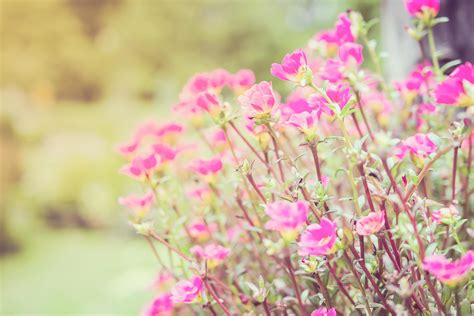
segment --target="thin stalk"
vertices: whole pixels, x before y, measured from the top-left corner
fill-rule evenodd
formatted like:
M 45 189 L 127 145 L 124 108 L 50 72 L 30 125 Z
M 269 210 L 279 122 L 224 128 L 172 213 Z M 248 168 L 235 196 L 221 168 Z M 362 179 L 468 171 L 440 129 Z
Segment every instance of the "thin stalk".
M 435 43 L 432 28 L 432 26 L 429 26 L 428 29 L 428 40 L 430 51 L 431 56 L 433 65 L 434 71 L 437 76 L 440 76 L 440 71 L 438 57 L 436 51 Z
M 268 304 L 266 296 L 263 302 L 263 305 L 265 313 L 266 316 L 271 316 L 271 314 Z
M 329 263 L 329 260 L 325 262 L 327 266 L 331 275 L 334 279 L 338 285 L 339 288 L 347 299 L 351 302 L 354 307 L 356 307 L 356 305 L 354 301 L 348 292 L 344 284 L 337 275 L 335 271 L 333 266 Z M 362 313 L 359 309 L 355 308 L 355 309 L 359 315 L 362 315 Z
M 156 232 L 151 231 L 149 234 L 150 237 L 156 240 L 167 247 L 169 250 L 175 253 L 186 261 L 190 263 L 192 260 L 191 258 L 186 255 L 178 249 L 162 238 L 155 233 Z
M 211 287 L 208 282 L 207 277 L 203 277 L 205 278 L 202 278 L 203 282 L 204 283 L 206 288 L 209 293 L 213 298 L 219 305 L 225 314 L 225 315 L 230 316 L 231 316 L 231 312 L 228 309 L 221 301 L 218 297 L 214 290 Z
M 452 190 L 451 201 L 454 202 L 456 194 L 456 180 L 457 166 L 458 154 L 459 146 L 455 146 L 454 149 L 453 163 L 452 174 Z
M 369 301 L 366 294 L 365 287 L 362 285 L 361 280 L 360 274 L 358 272 L 354 267 L 354 265 L 347 253 L 348 252 L 344 252 L 344 257 L 346 260 L 350 269 L 352 272 L 359 287 L 364 299 L 364 304 L 368 315 L 370 316 L 372 315 L 372 311 L 370 307 Z
M 293 269 L 290 257 L 286 257 L 286 265 L 292 282 L 298 304 L 301 314 L 302 315 L 307 316 L 307 312 L 305 308 L 301 299 L 301 295 L 300 292 Z
M 463 212 L 464 218 L 469 218 L 469 194 L 470 196 L 469 187 L 469 179 L 471 171 L 472 158 L 473 138 L 471 133 L 468 139 L 468 146 L 467 169 L 467 173 L 464 182 L 464 205 Z

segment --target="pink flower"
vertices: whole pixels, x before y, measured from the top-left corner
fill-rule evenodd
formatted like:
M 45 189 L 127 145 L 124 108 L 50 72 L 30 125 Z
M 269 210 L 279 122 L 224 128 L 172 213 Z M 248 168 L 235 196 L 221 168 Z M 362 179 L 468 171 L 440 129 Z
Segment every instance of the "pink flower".
M 207 92 L 203 92 L 198 95 L 196 102 L 197 106 L 203 110 L 211 114 L 212 115 L 217 114 L 220 110 L 220 103 L 218 97 L 212 93 Z
M 344 43 L 351 42 L 355 42 L 356 38 L 352 31 L 351 24 L 351 22 L 347 13 L 343 13 L 339 15 L 338 20 L 335 27 L 335 33 L 340 45 Z
M 436 107 L 434 104 L 430 103 L 423 103 L 418 106 L 416 113 L 416 124 L 417 130 L 423 129 L 422 128 L 425 123 L 424 117 L 426 113 L 427 114 L 433 113 L 436 111 Z
M 341 81 L 344 77 L 342 73 L 343 69 L 343 64 L 340 60 L 336 59 L 329 59 L 325 64 L 322 69 L 319 75 L 320 75 L 321 79 L 326 80 L 327 80 L 332 83 L 337 83 Z
M 326 94 L 333 104 L 337 104 L 341 110 L 346 106 L 351 98 L 350 90 L 347 86 L 341 85 L 336 86 L 338 87 L 333 88 L 329 88 L 326 90 Z M 320 109 L 320 111 L 326 113 L 333 114 L 333 111 L 329 108 L 328 104 L 328 100 L 322 96 L 318 95 L 310 97 L 308 101 L 310 105 L 316 108 Z
M 229 249 L 217 244 L 210 244 L 204 247 L 199 245 L 193 246 L 189 251 L 199 259 L 211 261 L 207 263 L 212 265 L 210 266 L 214 266 L 224 261 L 229 255 L 230 251 Z
M 230 86 L 233 90 L 238 92 L 240 91 L 244 91 L 252 86 L 255 82 L 255 76 L 253 72 L 253 71 L 246 69 L 242 69 L 233 75 L 231 75 L 230 82 Z
M 126 197 L 121 197 L 118 202 L 122 205 L 134 210 L 144 210 L 150 208 L 151 206 L 155 201 L 155 195 L 153 191 L 148 191 L 145 195 L 141 196 L 138 196 L 133 194 Z
M 184 90 L 192 94 L 197 94 L 201 92 L 207 91 L 211 86 L 209 75 L 206 73 L 199 73 L 195 75 L 190 79 L 189 80 L 185 86 Z
M 435 143 L 430 139 L 428 135 L 420 133 L 410 137 L 405 140 L 404 144 L 409 150 L 413 154 L 419 157 L 425 158 L 436 151 L 437 147 Z
M 227 70 L 223 69 L 215 69 L 215 70 L 209 73 L 209 78 L 210 86 L 215 90 L 213 91 L 218 91 L 222 89 L 225 85 L 228 85 L 231 79 L 231 75 L 230 74 Z
M 276 99 L 275 95 L 273 91 L 271 82 L 263 81 L 254 85 L 249 89 L 242 95 L 238 97 L 238 101 L 239 101 L 248 117 L 251 117 L 271 114 L 274 109 L 276 103 Z
M 450 205 L 448 208 L 444 207 L 439 209 L 432 212 L 432 220 L 437 224 L 446 223 L 444 224 L 449 224 L 455 218 L 459 216 L 459 212 L 455 207 L 454 205 Z
M 139 142 L 138 140 L 134 139 L 134 140 L 128 143 L 121 144 L 117 146 L 117 150 L 124 156 L 130 156 L 134 154 L 138 148 L 140 143 Z
M 212 192 L 210 188 L 206 185 L 207 186 L 200 187 L 186 193 L 188 197 L 202 202 L 207 200 L 212 194 Z
M 178 152 L 178 151 L 169 146 L 165 144 L 157 143 L 152 146 L 153 148 L 154 153 L 158 155 L 159 156 L 161 161 L 171 161 L 175 159 Z
M 200 298 L 202 290 L 202 286 L 203 286 L 201 278 L 197 276 L 193 276 L 190 280 L 183 280 L 178 282 L 175 286 L 171 293 L 172 293 L 171 300 L 176 303 L 180 302 L 187 303 L 191 303 Z
M 326 307 L 322 307 L 318 309 L 313 311 L 311 314 L 311 316 L 337 316 L 337 314 L 335 308 L 332 308 L 328 310 Z
M 121 168 L 122 173 L 141 180 L 145 177 L 149 177 L 153 171 L 157 168 L 158 164 L 158 160 L 156 158 L 154 153 L 148 155 L 135 157 L 130 163 Z
M 295 202 L 293 203 L 285 201 L 278 201 L 266 205 L 265 212 L 271 219 L 265 224 L 265 228 L 267 229 L 279 231 L 281 233 L 292 233 L 302 227 L 306 222 L 308 214 L 308 205 L 306 202 L 302 201 Z
M 474 96 L 469 94 L 468 91 L 471 91 L 474 84 L 474 66 L 468 62 L 457 67 L 451 74 L 451 75 L 438 85 L 435 89 L 435 95 L 437 102 L 450 105 L 454 105 L 467 106 L 474 105 Z M 466 89 L 467 87 L 471 88 Z
M 362 45 L 355 43 L 349 42 L 340 46 L 338 54 L 339 54 L 339 58 L 346 64 L 359 66 L 363 61 L 363 56 L 362 51 L 363 49 Z
M 373 212 L 368 215 L 358 220 L 356 224 L 356 230 L 359 235 L 364 236 L 368 236 L 374 234 L 378 232 L 384 227 L 385 221 L 384 216 L 384 212 Z
M 286 123 L 287 124 L 297 128 L 299 130 L 304 134 L 307 141 L 312 141 L 316 136 L 316 124 L 321 116 L 321 112 L 315 111 L 309 112 L 305 112 L 292 114 Z
M 411 16 L 415 16 L 419 17 L 423 16 L 424 12 L 425 12 L 429 13 L 431 17 L 435 17 L 438 13 L 440 8 L 440 0 L 405 0 L 405 6 L 408 12 Z
M 200 240 L 204 240 L 210 237 L 210 235 L 217 231 L 218 227 L 215 223 L 211 223 L 208 225 L 202 221 L 196 221 L 187 226 L 189 232 L 192 237 Z
M 464 254 L 461 258 L 457 260 L 452 262 L 443 256 L 441 255 L 433 255 L 425 258 L 423 262 L 423 268 L 427 271 L 434 275 L 437 279 L 446 284 L 450 286 L 454 286 L 466 278 L 469 273 L 474 269 L 474 251 L 470 250 Z
M 302 80 L 304 75 L 308 69 L 308 65 L 307 58 L 303 50 L 299 49 L 284 56 L 281 64 L 273 63 L 271 67 L 271 74 L 276 77 L 282 80 L 286 80 L 298 82 Z
M 164 272 L 159 272 L 156 276 L 151 285 L 151 289 L 156 291 L 166 289 L 173 281 L 173 277 L 169 272 L 163 271 Z
M 170 294 L 161 294 L 155 298 L 149 306 L 145 308 L 145 309 L 141 314 L 141 316 L 168 316 L 172 315 L 173 307 L 173 302 Z
M 223 164 L 219 158 L 214 158 L 208 160 L 198 159 L 194 160 L 191 165 L 191 169 L 196 172 L 200 174 L 205 176 L 208 175 L 216 174 L 223 168 Z
M 336 241 L 336 225 L 330 220 L 323 218 L 319 224 L 313 224 L 307 227 L 305 231 L 304 231 L 298 244 L 298 252 L 300 256 L 306 256 L 310 255 L 317 256 L 323 256 L 328 254 L 331 252 Z

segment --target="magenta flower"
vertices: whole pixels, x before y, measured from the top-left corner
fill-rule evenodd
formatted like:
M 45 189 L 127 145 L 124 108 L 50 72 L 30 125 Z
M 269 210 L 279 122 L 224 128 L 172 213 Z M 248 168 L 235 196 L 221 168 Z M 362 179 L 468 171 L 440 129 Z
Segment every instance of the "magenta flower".
M 468 106 L 474 105 L 474 96 L 467 91 L 471 91 L 474 84 L 474 66 L 468 62 L 459 66 L 453 71 L 449 77 L 448 77 L 435 88 L 435 96 L 438 103 L 451 105 Z
M 242 69 L 230 77 L 230 86 L 233 90 L 237 92 L 241 92 L 246 90 L 250 88 L 255 82 L 255 76 L 253 72 L 253 71 L 246 69 Z
M 172 315 L 173 309 L 173 305 L 174 305 L 170 294 L 161 294 L 154 299 L 151 304 L 144 309 L 141 314 L 141 316 L 168 316 Z
M 415 16 L 419 17 L 423 16 L 425 12 L 429 14 L 432 18 L 433 17 L 437 16 L 440 8 L 440 0 L 405 0 L 405 5 L 406 9 L 411 16 Z
M 134 139 L 134 140 L 128 143 L 120 144 L 117 147 L 117 149 L 123 156 L 128 157 L 134 154 L 137 150 L 140 144 L 140 143 L 138 140 Z
M 141 196 L 138 196 L 133 194 L 126 197 L 120 197 L 118 201 L 121 205 L 125 206 L 131 209 L 139 211 L 149 209 L 151 206 L 155 201 L 155 195 L 153 191 L 148 191 L 145 195 Z
M 354 42 L 356 41 L 356 37 L 353 32 L 351 26 L 351 22 L 347 13 L 343 13 L 339 15 L 338 20 L 336 23 L 335 30 L 336 37 L 338 38 L 340 46 L 344 43 L 350 42 Z
M 328 310 L 326 307 L 322 307 L 318 309 L 313 311 L 311 314 L 311 316 L 337 316 L 337 314 L 335 308 L 332 308 Z
M 172 294 L 171 298 L 173 302 L 178 303 L 180 302 L 185 303 L 192 303 L 200 298 L 202 291 L 203 284 L 201 278 L 197 276 L 193 276 L 190 280 L 183 280 L 178 282 L 173 289 L 171 293 Z
M 271 82 L 263 81 L 259 83 L 254 85 L 249 89 L 242 95 L 238 97 L 238 102 L 243 106 L 244 111 L 248 117 L 258 117 L 262 116 L 269 115 L 273 112 L 276 104 L 276 99 L 275 95 L 273 91 Z
M 149 177 L 154 170 L 158 167 L 158 161 L 154 153 L 143 156 L 138 156 L 133 159 L 130 163 L 121 168 L 122 173 L 137 179 L 141 180 L 145 177 Z
M 384 212 L 373 212 L 358 220 L 356 224 L 356 230 L 359 235 L 364 236 L 368 236 L 374 234 L 378 232 L 383 228 L 385 223 Z
M 159 143 L 152 145 L 154 153 L 157 154 L 162 162 L 169 161 L 171 161 L 175 159 L 178 152 L 178 151 L 171 147 L 165 144 Z
M 209 73 L 209 82 L 212 89 L 217 92 L 221 90 L 222 88 L 230 83 L 231 77 L 230 73 L 227 70 L 219 68 Z
M 418 157 L 425 158 L 437 150 L 437 145 L 430 139 L 428 135 L 420 133 L 415 135 L 408 138 L 404 141 L 404 145 L 408 148 L 410 152 Z
M 321 79 L 326 80 L 334 84 L 338 83 L 339 82 L 344 79 L 344 77 L 342 73 L 344 64 L 340 61 L 342 60 L 334 59 L 329 59 L 324 65 L 319 74 L 321 78 Z
M 434 210 L 431 215 L 432 215 L 432 220 L 437 224 L 442 224 L 442 223 L 446 224 L 450 224 L 455 218 L 459 216 L 459 212 L 454 205 L 450 205 L 449 207 L 444 207 L 437 210 Z
M 222 161 L 218 158 L 213 158 L 208 160 L 198 159 L 194 160 L 191 164 L 191 169 L 196 172 L 204 176 L 217 174 L 223 167 Z
M 363 61 L 363 55 L 362 51 L 363 49 L 362 45 L 356 43 L 348 42 L 349 43 L 345 43 L 341 46 L 340 46 L 338 54 L 339 54 L 339 58 L 346 64 L 359 66 Z
M 435 112 L 436 111 L 436 107 L 434 104 L 430 103 L 422 103 L 417 108 L 415 117 L 416 119 L 416 124 L 417 130 L 421 130 L 425 124 L 425 120 L 424 117 L 426 114 L 430 114 Z
M 330 219 L 322 218 L 320 224 L 313 224 L 307 227 L 305 231 L 304 231 L 298 244 L 298 252 L 300 256 L 306 256 L 310 255 L 315 256 L 323 256 L 329 254 L 332 250 L 336 241 L 336 231 L 337 227 Z
M 204 240 L 207 239 L 214 233 L 218 230 L 218 227 L 216 223 L 210 223 L 208 226 L 205 222 L 201 221 L 194 221 L 194 222 L 188 225 L 187 228 L 191 236 L 192 237 L 200 240 Z
M 454 286 L 465 279 L 468 275 L 474 268 L 474 251 L 471 250 L 466 253 L 461 258 L 457 260 L 452 262 L 443 256 L 441 255 L 433 255 L 425 258 L 423 262 L 423 268 L 427 271 L 434 275 L 437 279 L 446 284 L 450 286 Z
M 347 105 L 351 98 L 350 90 L 349 87 L 343 85 L 339 85 L 334 88 L 329 88 L 326 90 L 326 94 L 333 104 L 337 105 L 341 110 Z M 318 95 L 312 95 L 308 100 L 309 104 L 315 108 L 319 109 L 318 111 L 324 112 L 333 115 L 334 113 L 330 108 L 329 104 L 327 99 L 322 96 Z
M 308 214 L 308 204 L 303 201 L 294 202 L 294 203 L 286 201 L 278 201 L 266 205 L 265 212 L 271 219 L 265 224 L 265 229 L 275 230 L 287 237 L 296 237 L 295 234 L 306 222 Z
M 284 56 L 281 64 L 273 63 L 271 66 L 271 74 L 276 77 L 282 80 L 294 81 L 299 83 L 303 80 L 306 73 L 308 69 L 308 64 L 306 55 L 303 50 L 299 49 Z

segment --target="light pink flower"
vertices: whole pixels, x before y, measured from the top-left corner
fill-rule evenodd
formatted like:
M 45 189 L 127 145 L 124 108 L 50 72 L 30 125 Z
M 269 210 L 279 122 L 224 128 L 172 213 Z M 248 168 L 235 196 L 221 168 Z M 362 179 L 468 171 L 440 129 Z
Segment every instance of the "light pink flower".
M 345 43 L 341 46 L 340 46 L 338 54 L 339 54 L 339 58 L 346 64 L 359 66 L 363 61 L 363 55 L 362 51 L 363 49 L 362 45 L 356 43 L 348 42 L 349 43 Z
M 466 278 L 470 272 L 474 269 L 474 251 L 470 250 L 464 254 L 461 258 L 457 260 L 452 262 L 443 256 L 441 255 L 433 255 L 425 258 L 423 262 L 423 268 L 427 271 L 434 275 L 437 279 L 446 284 L 450 286 L 454 286 Z
M 408 138 L 404 141 L 404 145 L 408 148 L 411 153 L 421 158 L 425 158 L 436 151 L 437 147 L 435 143 L 430 139 L 428 135 L 420 133 L 415 135 Z
M 188 93 L 196 95 L 197 94 L 201 92 L 207 91 L 211 86 L 210 78 L 208 74 L 206 73 L 199 73 L 192 76 L 186 84 L 183 90 Z
M 337 314 L 335 308 L 332 308 L 328 310 L 326 307 L 322 307 L 318 309 L 313 311 L 311 314 L 311 316 L 337 316 Z
M 306 256 L 310 255 L 315 256 L 323 256 L 328 254 L 331 252 L 336 241 L 336 232 L 337 226 L 330 220 L 325 218 L 321 218 L 320 224 L 313 224 L 307 227 L 305 231 L 304 231 L 298 244 L 298 252 L 300 256 Z
M 191 303 L 200 298 L 202 290 L 203 284 L 201 278 L 197 276 L 193 276 L 190 280 L 183 280 L 178 282 L 173 289 L 171 298 L 173 302 L 178 303 L 180 302 L 185 303 Z
M 204 247 L 199 245 L 193 246 L 190 250 L 191 253 L 199 259 L 213 261 L 214 264 L 217 264 L 223 261 L 228 257 L 230 253 L 229 249 L 217 244 L 210 244 Z
M 169 272 L 163 271 L 157 274 L 151 285 L 151 289 L 155 291 L 166 289 L 173 281 L 173 277 Z
M 238 100 L 244 109 L 244 111 L 248 117 L 253 117 L 257 115 L 265 114 L 269 114 L 273 111 L 276 104 L 276 99 L 275 95 L 273 91 L 271 82 L 263 81 L 254 85 L 249 89 L 242 95 L 238 97 Z
M 140 144 L 138 140 L 135 139 L 128 143 L 119 144 L 117 147 L 117 149 L 123 156 L 128 157 L 134 154 L 137 150 Z
M 252 86 L 255 82 L 255 77 L 254 72 L 248 69 L 242 69 L 233 75 L 231 75 L 230 82 L 230 86 L 233 90 L 237 92 L 241 92 L 246 90 Z
M 212 192 L 210 188 L 206 185 L 205 186 L 197 188 L 188 192 L 187 191 L 187 196 L 198 201 L 200 201 L 202 202 L 207 200 L 212 194 Z
M 323 80 L 327 80 L 330 82 L 335 84 L 339 82 L 344 79 L 344 77 L 342 73 L 344 64 L 338 59 L 328 59 L 326 63 L 324 65 L 319 74 L 319 75 Z
M 221 170 L 223 166 L 222 161 L 218 158 L 213 158 L 208 160 L 198 159 L 194 160 L 191 164 L 191 169 L 196 172 L 200 174 L 205 176 L 207 175 L 216 174 Z
M 327 96 L 333 103 L 338 105 L 341 110 L 346 106 L 351 98 L 350 90 L 349 87 L 343 85 L 339 85 L 336 87 L 328 88 L 326 91 Z M 311 96 L 308 100 L 309 104 L 314 107 L 319 109 L 319 111 L 331 114 L 332 116 L 333 112 L 328 106 L 328 100 L 322 96 L 318 95 L 314 95 L 316 96 Z
M 467 62 L 464 64 L 459 66 L 442 82 L 435 88 L 435 96 L 438 103 L 453 105 L 467 106 L 474 105 L 474 96 L 468 94 L 466 87 L 470 85 L 471 89 L 474 84 L 474 67 L 471 63 Z
M 211 223 L 208 225 L 202 221 L 195 221 L 187 226 L 189 232 L 192 237 L 200 240 L 204 240 L 210 237 L 211 235 L 212 234 L 218 230 L 217 224 L 215 223 Z
M 405 6 L 408 12 L 411 16 L 416 16 L 420 17 L 422 16 L 424 12 L 429 12 L 431 16 L 431 17 L 435 17 L 439 13 L 440 5 L 440 0 L 405 0 Z
M 215 94 L 208 92 L 201 92 L 197 97 L 196 102 L 197 106 L 203 110 L 211 114 L 212 115 L 216 114 L 220 109 L 220 103 L 218 98 Z
M 152 146 L 153 148 L 154 153 L 158 155 L 159 156 L 161 161 L 165 162 L 166 161 L 171 161 L 175 159 L 178 152 L 179 151 L 165 144 L 159 143 L 157 143 Z
M 294 202 L 294 203 L 286 201 L 278 201 L 266 205 L 265 212 L 271 219 L 265 224 L 265 228 L 267 229 L 279 231 L 281 233 L 292 232 L 297 230 L 303 226 L 306 222 L 308 214 L 308 204 L 303 201 Z
M 212 89 L 217 92 L 221 90 L 222 88 L 230 83 L 231 77 L 230 73 L 227 70 L 219 68 L 220 69 L 216 69 L 209 73 L 209 82 Z
M 141 316 L 168 316 L 172 315 L 173 309 L 173 305 L 174 305 L 170 294 L 161 294 L 154 299 L 151 304 L 144 309 L 141 314 Z
M 424 116 L 427 114 L 433 113 L 436 111 L 436 107 L 434 104 L 430 103 L 423 103 L 419 105 L 417 109 L 415 119 L 416 117 L 416 124 L 417 130 L 421 130 L 424 126 L 425 122 Z
M 130 163 L 121 168 L 122 173 L 137 179 L 141 180 L 145 177 L 150 176 L 153 171 L 158 167 L 158 161 L 154 153 L 148 155 L 140 156 L 135 157 Z
M 144 210 L 150 208 L 151 206 L 155 201 L 155 195 L 153 191 L 149 191 L 149 192 L 142 196 L 138 196 L 133 194 L 126 197 L 120 197 L 118 201 L 119 203 L 120 204 L 134 210 Z
M 356 230 L 359 235 L 364 236 L 368 236 L 374 234 L 378 232 L 383 228 L 385 223 L 384 212 L 373 212 L 358 220 L 356 224 Z
M 454 205 L 450 205 L 449 207 L 444 207 L 439 209 L 432 212 L 432 221 L 438 224 L 444 223 L 448 223 L 455 218 L 459 216 L 459 212 Z
M 292 114 L 287 122 L 287 124 L 288 124 L 297 128 L 302 132 L 313 129 L 315 126 L 321 115 L 321 114 L 316 111 L 312 111 L 310 112 L 304 112 Z
M 284 56 L 281 64 L 275 63 L 271 64 L 271 74 L 276 77 L 282 80 L 286 80 L 298 82 L 302 79 L 301 76 L 306 72 L 308 65 L 307 59 L 306 55 L 303 50 L 299 49 Z

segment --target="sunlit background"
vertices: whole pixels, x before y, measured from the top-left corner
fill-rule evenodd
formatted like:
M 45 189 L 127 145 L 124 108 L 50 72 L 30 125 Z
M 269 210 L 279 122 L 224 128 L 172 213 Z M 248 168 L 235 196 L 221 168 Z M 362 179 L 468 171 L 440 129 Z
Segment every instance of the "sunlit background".
M 0 250 L 1 270 L 0 315 L 44 314 L 99 314 L 136 315 L 151 296 L 148 286 L 158 268 L 145 242 L 136 236 L 128 226 L 125 212 L 117 203 L 117 197 L 131 191 L 134 184 L 117 172 L 122 162 L 113 146 L 124 140 L 138 123 L 151 119 L 163 121 L 171 117 L 170 107 L 176 102 L 180 88 L 192 74 L 221 67 L 233 72 L 241 68 L 254 69 L 258 80 L 270 80 L 269 65 L 278 60 L 286 53 L 303 45 L 316 31 L 333 26 L 337 14 L 349 8 L 360 10 L 367 19 L 379 15 L 379 1 L 317 0 L 313 1 L 251 0 L 217 1 L 212 0 L 0 0 L 1 9 L 0 148 L 1 157 L 0 200 Z M 372 36 L 378 36 L 376 27 Z

